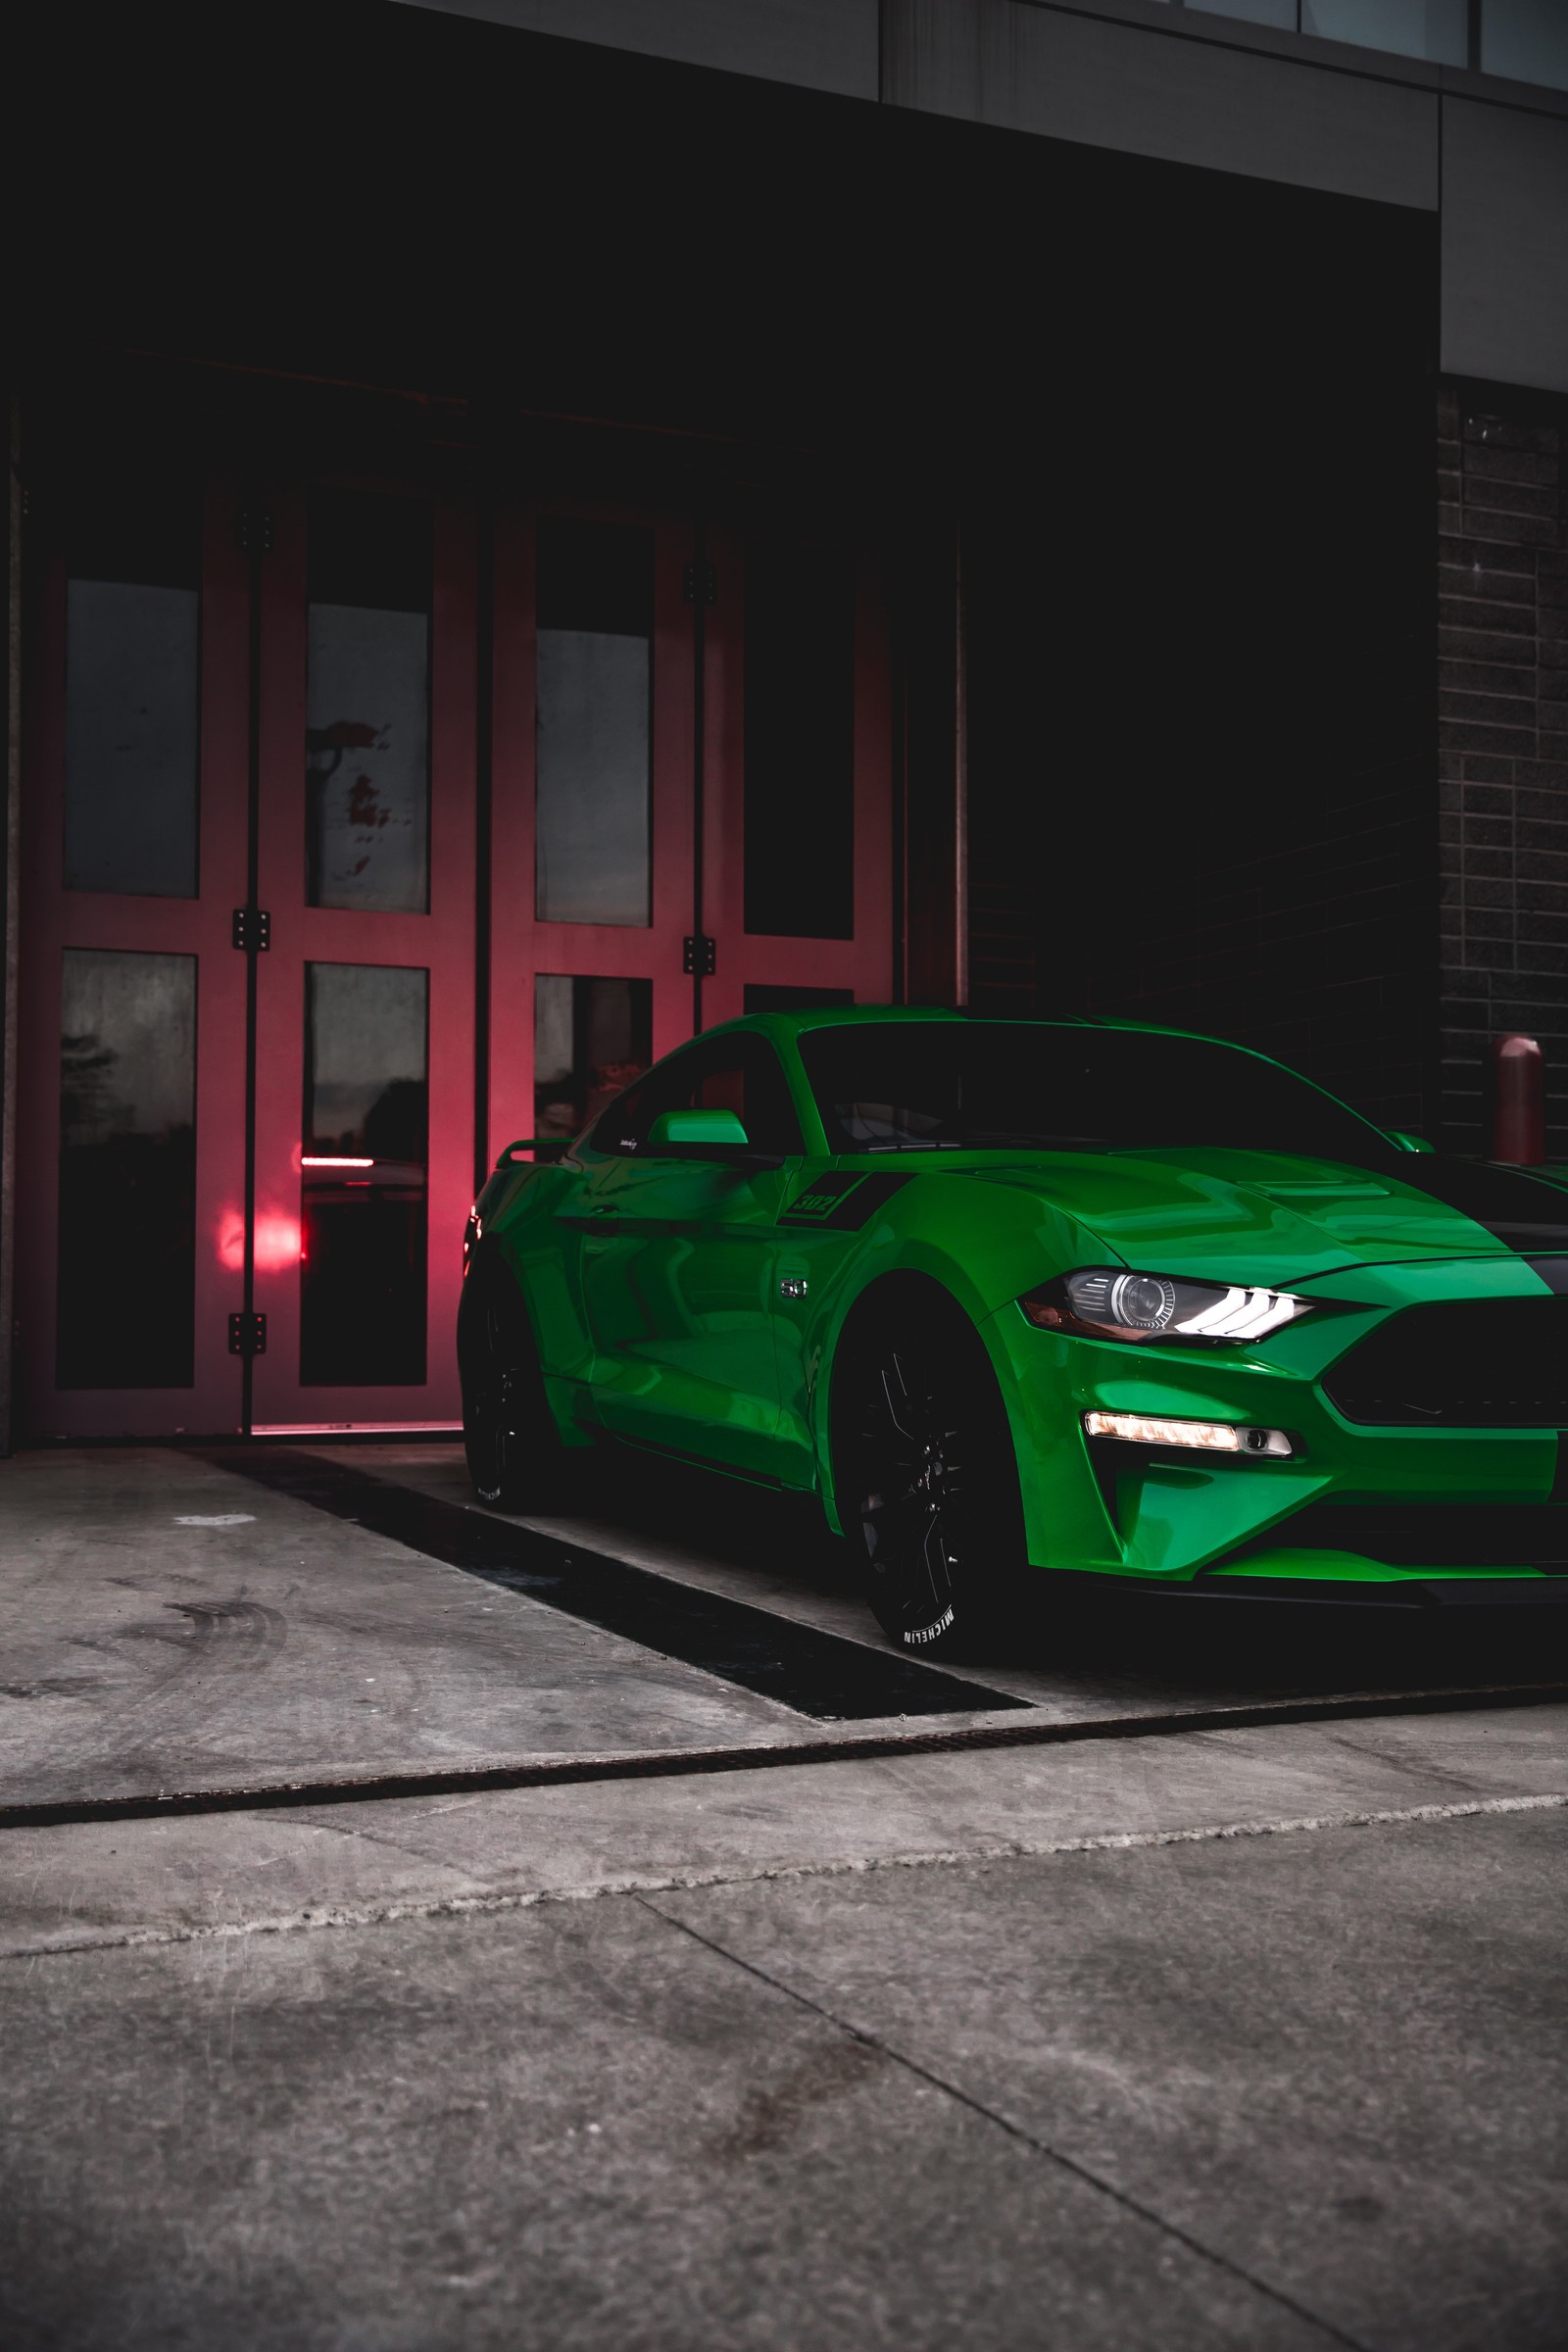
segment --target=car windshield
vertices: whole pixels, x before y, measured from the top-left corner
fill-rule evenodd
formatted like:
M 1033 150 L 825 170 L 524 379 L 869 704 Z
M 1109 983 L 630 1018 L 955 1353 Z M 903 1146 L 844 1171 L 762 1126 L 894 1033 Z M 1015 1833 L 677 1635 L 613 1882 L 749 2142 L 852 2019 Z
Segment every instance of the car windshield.
M 1292 1153 L 1356 1164 L 1388 1160 L 1393 1149 L 1378 1130 L 1294 1073 L 1234 1047 L 1180 1036 L 1094 1026 L 951 1021 L 841 1024 L 802 1034 L 799 1047 L 832 1151 L 839 1152 L 1020 1148 L 1083 1151 L 1212 1147 Z

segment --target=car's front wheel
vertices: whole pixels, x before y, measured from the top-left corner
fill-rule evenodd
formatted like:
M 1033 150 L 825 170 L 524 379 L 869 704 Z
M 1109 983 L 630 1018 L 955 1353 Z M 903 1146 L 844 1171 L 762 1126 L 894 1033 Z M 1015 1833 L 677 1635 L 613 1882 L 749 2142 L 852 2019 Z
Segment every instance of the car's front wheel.
M 865 1591 L 873 1612 L 888 1637 L 912 1655 L 933 1656 L 968 1651 L 994 1632 L 1023 1564 L 1024 1546 L 1016 1465 L 1006 1412 L 983 1344 L 967 1318 L 934 1293 L 870 1316 L 853 1337 L 836 1417 L 835 1479 L 843 1524 L 863 1547 Z
M 568 1496 L 568 1460 L 547 1399 L 537 1348 L 522 1298 L 507 1270 L 481 1260 L 471 1268 L 465 1284 L 459 1317 L 459 1350 L 466 1457 L 477 1498 L 491 1507 L 514 1512 L 546 1512 L 565 1506 Z

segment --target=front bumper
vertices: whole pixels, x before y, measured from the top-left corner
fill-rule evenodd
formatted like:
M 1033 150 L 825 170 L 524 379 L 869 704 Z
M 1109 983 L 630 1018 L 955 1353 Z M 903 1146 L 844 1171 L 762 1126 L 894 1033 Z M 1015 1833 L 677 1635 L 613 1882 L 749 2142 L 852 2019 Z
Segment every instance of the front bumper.
M 1500 1267 L 1494 1259 L 1482 1266 L 1448 1264 L 1367 1269 L 1323 1285 L 1336 1311 L 1304 1318 L 1251 1350 L 1121 1346 L 1037 1329 L 1012 1305 L 993 1317 L 991 1335 L 1014 1423 L 1030 1558 L 1036 1565 L 1151 1585 L 1286 1599 L 1336 1598 L 1403 1605 L 1568 1598 L 1568 1449 L 1560 1484 L 1558 1430 L 1369 1425 L 1349 1422 L 1324 1391 L 1323 1374 L 1399 1306 L 1503 1288 L 1524 1297 L 1545 1288 L 1524 1263 Z M 1297 1448 L 1291 1459 L 1206 1455 L 1084 1437 L 1082 1415 L 1091 1410 L 1243 1423 L 1288 1430 Z

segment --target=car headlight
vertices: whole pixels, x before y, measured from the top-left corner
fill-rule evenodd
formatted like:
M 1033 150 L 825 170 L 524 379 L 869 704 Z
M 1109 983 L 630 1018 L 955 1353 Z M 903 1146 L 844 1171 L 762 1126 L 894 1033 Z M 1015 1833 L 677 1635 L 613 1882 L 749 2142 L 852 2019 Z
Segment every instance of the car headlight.
M 1241 1344 L 1255 1342 L 1311 1310 L 1314 1301 L 1261 1288 L 1194 1282 L 1131 1270 L 1083 1269 L 1028 1293 L 1019 1302 L 1029 1320 L 1037 1325 L 1128 1343 L 1172 1340 Z

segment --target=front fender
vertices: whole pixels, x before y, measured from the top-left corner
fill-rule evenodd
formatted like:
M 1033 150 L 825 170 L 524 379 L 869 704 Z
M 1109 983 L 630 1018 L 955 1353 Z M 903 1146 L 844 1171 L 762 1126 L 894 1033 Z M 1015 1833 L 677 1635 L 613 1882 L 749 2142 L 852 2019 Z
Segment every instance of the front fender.
M 943 1291 L 962 1311 L 985 1345 L 1015 1434 L 1020 1429 L 1015 1363 L 997 1319 L 1026 1291 L 1077 1265 L 1105 1258 L 1104 1246 L 1079 1220 L 1020 1188 L 987 1184 L 982 1176 L 943 1172 L 915 1177 L 886 1203 L 816 1301 L 808 1335 L 808 1413 L 816 1485 L 831 1526 L 843 1533 L 834 1490 L 832 1452 L 832 1391 L 834 1368 L 847 1334 L 860 1315 L 873 1310 L 876 1290 L 896 1278 L 923 1280 Z M 1037 1473 L 1020 1459 L 1020 1475 L 1027 1489 Z

